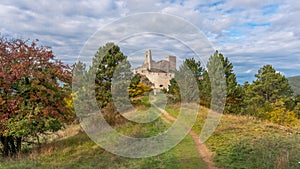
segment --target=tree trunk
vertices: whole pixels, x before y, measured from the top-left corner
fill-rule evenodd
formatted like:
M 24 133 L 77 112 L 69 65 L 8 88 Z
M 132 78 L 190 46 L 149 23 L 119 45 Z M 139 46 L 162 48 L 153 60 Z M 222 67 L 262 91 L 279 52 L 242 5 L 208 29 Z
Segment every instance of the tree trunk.
M 3 157 L 8 157 L 9 155 L 9 147 L 7 137 L 3 136 L 1 136 L 0 139 L 3 146 L 3 150 L 2 151 Z
M 11 136 L 0 136 L 0 140 L 3 148 L 2 149 L 2 153 L 3 157 L 11 157 L 17 155 L 18 151 L 19 153 L 21 149 L 21 139 L 20 137 L 16 138 L 15 138 Z
M 21 137 L 17 137 L 16 140 L 16 144 L 17 148 L 16 146 L 17 153 L 20 153 L 21 149 L 22 138 Z

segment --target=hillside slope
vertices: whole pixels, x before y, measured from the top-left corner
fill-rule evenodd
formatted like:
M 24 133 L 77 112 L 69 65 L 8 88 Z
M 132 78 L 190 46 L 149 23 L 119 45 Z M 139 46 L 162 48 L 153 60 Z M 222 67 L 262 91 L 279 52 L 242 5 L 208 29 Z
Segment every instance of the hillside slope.
M 255 119 L 254 117 L 246 116 L 228 115 L 224 114 L 216 130 L 211 137 L 207 140 L 206 144 L 214 155 L 213 159 L 218 168 L 242 168 L 246 169 L 259 168 L 279 168 L 300 169 L 300 127 L 286 127 Z M 153 157 L 138 159 L 131 159 L 114 155 L 102 149 L 89 139 L 87 135 L 81 131 L 79 126 L 71 127 L 72 132 L 65 130 L 62 138 L 56 139 L 50 143 L 44 144 L 40 150 L 28 150 L 23 154 L 23 158 L 15 160 L 4 160 L 0 158 L 0 168 L 92 168 L 145 168 L 192 168 L 190 169 L 207 168 L 203 160 L 199 159 L 195 145 L 192 139 L 189 135 L 178 145 L 166 153 Z M 155 123 L 147 125 L 135 124 L 128 123 L 116 129 L 127 134 L 132 133 L 137 136 L 148 136 L 155 135 L 160 131 L 156 128 L 166 129 L 171 126 L 164 124 L 160 118 Z M 198 135 L 201 133 L 202 127 L 207 117 L 208 109 L 202 107 L 192 130 Z M 165 110 L 175 118 L 179 115 L 180 105 L 167 105 Z
M 214 161 L 218 168 L 242 168 L 246 169 L 261 168 L 265 168 L 300 169 L 300 126 L 286 127 L 275 124 L 265 121 L 256 119 L 250 116 L 244 116 L 224 114 L 218 126 L 213 134 L 205 143 L 214 154 L 215 152 Z M 194 125 L 193 129 L 198 135 L 200 134 L 208 113 L 209 109 L 202 107 L 202 109 L 199 113 L 195 124 Z M 179 114 L 179 104 L 177 107 L 171 106 L 166 107 L 168 112 L 175 117 Z
M 291 86 L 295 94 L 300 94 L 300 76 L 293 76 L 295 77 L 290 77 L 288 78 L 290 86 Z

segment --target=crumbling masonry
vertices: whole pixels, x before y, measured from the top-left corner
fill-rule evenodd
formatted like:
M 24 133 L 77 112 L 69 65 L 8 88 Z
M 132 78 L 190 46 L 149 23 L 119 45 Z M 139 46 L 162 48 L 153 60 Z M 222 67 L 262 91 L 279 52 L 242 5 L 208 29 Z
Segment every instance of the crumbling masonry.
M 159 90 L 164 88 L 167 89 L 171 79 L 174 78 L 174 73 L 176 69 L 176 56 L 168 56 L 163 60 L 156 62 L 152 60 L 151 50 L 147 50 L 145 54 L 145 59 L 143 65 L 140 67 L 133 69 L 134 74 L 138 73 L 142 75 L 145 75 L 149 80 L 151 82 L 155 85 L 151 87 L 154 88 L 152 89 Z

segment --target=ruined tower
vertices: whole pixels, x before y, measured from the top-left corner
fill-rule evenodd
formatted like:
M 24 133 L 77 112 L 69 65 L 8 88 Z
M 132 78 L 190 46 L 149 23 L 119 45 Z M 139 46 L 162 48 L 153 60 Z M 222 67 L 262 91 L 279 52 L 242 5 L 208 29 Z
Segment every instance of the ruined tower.
M 167 56 L 166 60 L 169 62 L 169 72 L 175 72 L 176 68 L 176 56 Z
M 145 58 L 143 66 L 143 68 L 148 68 L 146 69 L 151 70 L 152 60 L 151 50 L 147 49 L 149 50 L 146 50 L 145 54 Z

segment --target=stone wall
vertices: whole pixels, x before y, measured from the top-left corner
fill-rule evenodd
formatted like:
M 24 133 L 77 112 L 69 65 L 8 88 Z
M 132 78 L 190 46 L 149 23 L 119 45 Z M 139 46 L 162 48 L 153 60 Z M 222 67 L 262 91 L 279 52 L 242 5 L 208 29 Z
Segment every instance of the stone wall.
M 170 85 L 170 81 L 173 77 L 174 79 L 174 74 L 172 73 L 167 73 L 151 72 L 145 72 L 144 74 L 149 80 L 150 81 L 154 84 L 153 88 L 158 89 L 164 89 L 162 88 L 168 89 L 168 85 Z
M 169 68 L 170 64 L 169 66 L 169 61 L 164 60 L 160 60 L 162 61 L 156 62 L 152 61 L 151 66 L 150 72 L 151 71 L 165 72 L 168 73 L 170 69 Z

